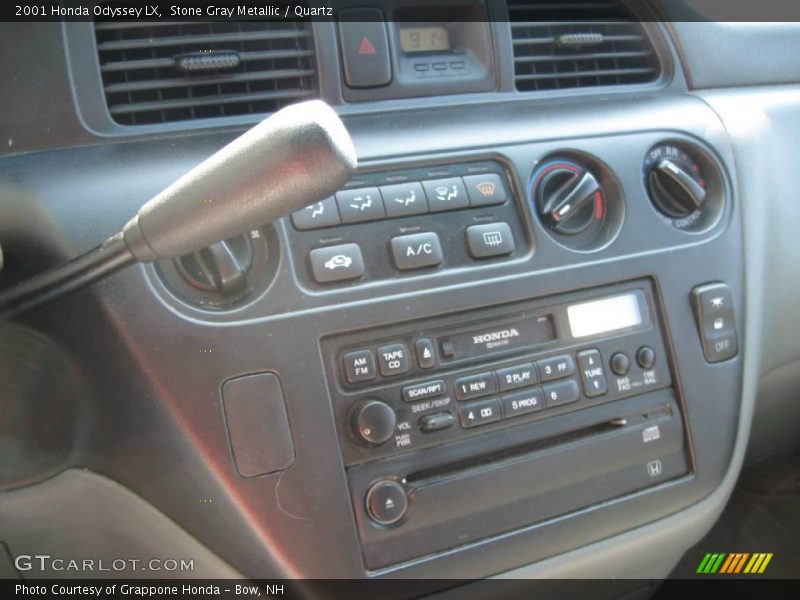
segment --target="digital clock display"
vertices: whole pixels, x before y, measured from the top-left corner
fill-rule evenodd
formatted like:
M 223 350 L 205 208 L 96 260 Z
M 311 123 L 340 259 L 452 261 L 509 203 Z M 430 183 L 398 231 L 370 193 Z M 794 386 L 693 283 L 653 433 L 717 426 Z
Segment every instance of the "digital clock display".
M 446 51 L 450 49 L 450 43 L 448 31 L 444 26 L 420 26 L 418 27 L 412 27 L 400 28 L 399 32 L 400 36 L 400 44 L 403 51 L 408 53 Z

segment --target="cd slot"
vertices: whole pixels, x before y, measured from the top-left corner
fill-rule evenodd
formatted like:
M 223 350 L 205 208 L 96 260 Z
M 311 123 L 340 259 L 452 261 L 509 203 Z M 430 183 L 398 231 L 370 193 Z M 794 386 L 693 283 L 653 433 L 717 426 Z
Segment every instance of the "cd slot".
M 624 428 L 635 426 L 634 422 L 641 424 L 642 415 L 628 415 L 630 416 L 616 418 L 606 422 L 593 425 L 552 438 L 503 449 L 484 455 L 472 457 L 448 464 L 409 474 L 405 479 L 405 483 L 412 488 L 417 488 L 462 475 L 470 475 L 483 469 L 492 469 L 506 466 L 520 460 L 526 460 L 529 455 L 579 442 L 588 438 L 594 438 L 606 434 L 616 435 Z
M 375 527 L 360 505 L 356 507 L 365 560 L 370 569 L 378 569 L 564 515 L 687 474 L 689 469 L 685 451 L 683 426 L 677 404 L 670 390 L 664 390 L 642 396 L 621 411 L 597 416 L 595 421 L 586 421 L 578 428 L 473 456 L 462 456 L 455 460 L 430 462 L 422 467 L 411 460 L 352 468 L 350 474 L 355 498 L 363 497 L 362 485 L 366 487 L 378 478 L 392 478 L 402 483 L 408 497 L 408 514 L 394 527 Z

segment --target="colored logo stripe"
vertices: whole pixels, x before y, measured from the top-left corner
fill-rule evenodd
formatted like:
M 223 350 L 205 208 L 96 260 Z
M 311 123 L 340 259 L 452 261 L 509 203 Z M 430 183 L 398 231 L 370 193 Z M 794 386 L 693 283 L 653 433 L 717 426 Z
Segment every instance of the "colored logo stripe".
M 737 574 L 742 573 L 749 574 L 757 574 L 764 573 L 767 566 L 773 557 L 773 553 L 756 553 L 752 554 L 748 553 L 706 553 L 696 572 L 702 574 Z

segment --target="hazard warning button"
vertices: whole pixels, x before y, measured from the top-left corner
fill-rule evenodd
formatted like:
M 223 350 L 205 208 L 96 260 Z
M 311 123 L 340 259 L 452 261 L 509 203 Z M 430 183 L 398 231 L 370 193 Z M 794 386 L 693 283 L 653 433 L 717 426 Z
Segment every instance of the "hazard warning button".
M 386 27 L 382 11 L 374 8 L 358 8 L 339 11 L 338 17 L 339 33 L 346 84 L 351 88 L 364 88 L 385 86 L 391 82 L 392 75 Z

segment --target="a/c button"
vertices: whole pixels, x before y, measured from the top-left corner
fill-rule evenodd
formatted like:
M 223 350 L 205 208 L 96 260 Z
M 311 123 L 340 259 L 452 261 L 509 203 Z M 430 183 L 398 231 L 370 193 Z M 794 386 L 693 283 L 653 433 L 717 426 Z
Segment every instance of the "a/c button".
M 432 232 L 421 233 L 396 237 L 391 240 L 392 251 L 395 264 L 398 269 L 403 270 L 415 269 L 433 266 L 440 264 L 444 258 L 438 235 Z

